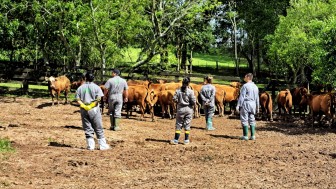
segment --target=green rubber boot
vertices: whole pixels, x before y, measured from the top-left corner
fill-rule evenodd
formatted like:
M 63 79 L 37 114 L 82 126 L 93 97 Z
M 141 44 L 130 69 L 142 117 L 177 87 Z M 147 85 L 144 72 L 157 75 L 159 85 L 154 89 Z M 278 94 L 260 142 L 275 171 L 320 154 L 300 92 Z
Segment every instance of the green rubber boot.
M 114 129 L 112 130 L 116 131 L 120 131 L 121 129 L 119 125 L 120 121 L 120 118 L 114 118 Z
M 256 140 L 255 133 L 255 125 L 250 125 L 251 135 L 250 140 Z
M 248 126 L 247 125 L 243 125 L 243 136 L 239 138 L 242 140 L 248 140 Z
M 110 115 L 110 121 L 111 127 L 110 125 L 110 130 L 114 130 L 115 123 L 115 119 L 113 115 L 111 113 Z
M 210 131 L 215 130 L 215 129 L 212 125 L 212 118 L 208 118 L 207 121 L 207 130 Z

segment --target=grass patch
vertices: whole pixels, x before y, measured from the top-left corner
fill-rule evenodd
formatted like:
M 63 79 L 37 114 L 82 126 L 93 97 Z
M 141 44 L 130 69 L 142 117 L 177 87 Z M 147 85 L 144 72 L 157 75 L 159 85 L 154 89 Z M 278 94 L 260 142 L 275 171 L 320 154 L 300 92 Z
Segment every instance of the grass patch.
M 0 83 L 0 87 L 13 88 L 21 88 L 22 86 L 22 84 L 20 83 Z M 29 89 L 45 90 L 48 90 L 48 86 L 40 85 L 34 85 L 30 84 L 29 87 Z
M 0 153 L 9 152 L 14 152 L 15 150 L 11 145 L 11 141 L 10 143 L 9 139 L 6 139 L 0 138 Z

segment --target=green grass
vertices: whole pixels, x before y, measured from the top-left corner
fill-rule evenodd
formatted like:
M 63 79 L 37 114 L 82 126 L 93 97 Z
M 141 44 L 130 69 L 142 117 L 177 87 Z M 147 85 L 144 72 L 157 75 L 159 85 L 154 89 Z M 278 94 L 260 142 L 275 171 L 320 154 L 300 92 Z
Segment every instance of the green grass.
M 7 139 L 4 139 L 0 138 L 0 153 L 7 152 L 13 152 L 16 150 L 11 146 L 11 142 Z
M 0 87 L 13 88 L 21 88 L 22 86 L 22 84 L 18 83 L 0 83 Z M 48 90 L 48 86 L 38 85 L 29 85 L 29 89 L 44 90 Z
M 222 67 L 235 68 L 235 65 L 234 58 L 227 55 L 214 55 L 199 53 L 193 53 L 193 66 L 208 67 L 216 67 L 216 62 L 218 62 L 219 66 Z M 137 59 L 141 50 L 138 48 L 130 48 L 123 52 L 124 60 L 124 62 L 135 62 Z M 177 60 L 175 56 L 171 51 L 169 54 L 169 60 L 171 60 L 172 64 L 176 64 Z M 247 63 L 245 59 L 241 59 L 240 61 L 240 65 L 238 66 L 245 68 L 247 67 Z M 159 56 L 157 56 L 150 62 L 158 63 L 160 59 L 159 60 Z
M 235 63 L 233 58 L 226 55 L 212 55 L 208 54 L 194 53 L 193 56 L 193 66 L 210 67 L 215 67 L 217 62 L 220 67 L 235 68 Z M 247 64 L 245 60 L 241 60 L 239 66 L 242 67 L 247 67 Z

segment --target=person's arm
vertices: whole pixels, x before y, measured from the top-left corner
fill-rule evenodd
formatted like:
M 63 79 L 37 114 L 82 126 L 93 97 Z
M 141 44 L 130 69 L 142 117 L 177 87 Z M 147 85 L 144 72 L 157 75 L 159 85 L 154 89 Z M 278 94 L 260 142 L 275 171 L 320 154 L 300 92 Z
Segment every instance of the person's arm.
M 244 95 L 246 92 L 245 86 L 243 86 L 240 91 L 240 93 L 237 104 L 236 110 L 239 111 L 239 110 L 243 103 L 244 99 Z
M 124 102 L 128 102 L 128 89 L 127 89 L 125 90 L 124 91 Z
M 201 98 L 204 103 L 205 103 L 209 100 L 204 96 L 204 88 L 202 87 L 200 92 Z
M 191 90 L 190 99 L 190 103 L 193 107 L 196 103 L 196 98 L 195 97 L 194 92 L 195 91 Z
M 259 95 L 259 89 L 257 88 L 256 92 L 255 96 L 256 94 L 256 112 L 258 115 L 259 111 L 260 104 Z
M 174 96 L 173 97 L 173 101 L 177 103 L 178 101 L 178 90 L 176 90 Z

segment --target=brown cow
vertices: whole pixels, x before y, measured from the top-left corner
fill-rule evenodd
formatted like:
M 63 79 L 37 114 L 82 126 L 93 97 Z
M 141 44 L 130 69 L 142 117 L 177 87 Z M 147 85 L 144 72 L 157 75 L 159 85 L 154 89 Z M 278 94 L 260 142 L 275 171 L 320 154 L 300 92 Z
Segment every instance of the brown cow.
M 305 109 L 307 108 L 307 104 L 301 103 L 301 101 L 304 95 L 308 94 L 308 92 L 307 88 L 303 87 L 299 87 L 291 89 L 292 99 L 293 104 L 294 108 L 293 109 L 294 115 L 297 108 L 299 109 L 299 115 L 300 117 L 303 111 L 304 116 L 305 114 Z
M 315 121 L 315 116 L 319 115 L 319 120 L 321 120 L 322 113 L 323 114 L 328 118 L 332 120 L 333 120 L 334 116 L 335 95 L 334 95 L 330 93 L 326 93 L 328 94 L 313 95 L 309 94 L 304 95 L 300 103 L 301 104 L 308 104 L 310 108 L 311 115 L 313 120 L 313 125 Z
M 265 118 L 272 122 L 273 120 L 272 112 L 273 108 L 273 104 L 272 99 L 269 93 L 265 92 L 264 92 L 260 94 L 260 103 L 262 115 L 262 118 Z
M 226 94 L 224 90 L 221 88 L 217 86 L 216 85 L 215 101 L 216 107 L 217 105 L 218 112 L 220 117 L 224 117 L 224 108 L 225 94 Z
M 177 83 L 173 82 L 175 83 L 171 82 L 173 83 L 167 83 L 163 84 L 162 90 L 176 90 L 182 86 L 182 83 L 181 82 Z
M 80 80 L 78 81 L 72 82 L 71 85 L 71 89 L 77 90 L 85 81 L 86 80 Z
M 225 92 L 224 111 L 225 109 L 225 103 L 229 103 L 230 110 L 230 114 L 233 115 L 234 113 L 235 107 L 239 96 L 240 90 L 237 88 L 226 85 L 213 84 L 217 88 L 223 89 Z
M 189 84 L 191 89 L 193 89 L 196 100 L 196 102 L 194 108 L 194 118 L 196 118 L 200 117 L 201 100 L 200 95 L 200 91 L 203 85 L 204 84 L 197 84 L 191 83 Z
M 157 103 L 154 101 L 157 99 L 155 95 L 157 95 L 152 91 L 148 92 L 148 88 L 143 85 L 138 85 L 134 86 L 129 86 L 128 93 L 128 101 L 126 104 L 127 108 L 126 109 L 127 114 L 127 118 L 129 118 L 129 113 L 133 105 L 139 105 L 141 113 L 141 117 L 140 118 L 141 120 L 144 119 L 144 115 L 146 106 L 146 104 L 150 106 L 150 109 L 153 109 L 153 104 Z M 155 112 L 151 111 L 152 117 L 152 121 L 154 121 L 154 113 Z
M 158 95 L 159 102 L 162 109 L 162 118 L 164 119 L 166 114 L 168 114 L 170 119 L 174 118 L 176 111 L 176 104 L 173 100 L 173 97 L 175 93 L 175 90 L 162 90 Z M 170 108 L 171 106 L 173 114 L 174 115 L 171 115 Z
M 236 88 L 240 89 L 242 85 L 240 82 L 231 82 L 230 85 L 231 86 L 235 88 Z
M 101 88 L 101 89 L 104 95 L 105 96 L 101 98 L 100 106 L 101 110 L 101 114 L 103 114 L 104 108 L 106 103 L 107 106 L 105 107 L 108 107 L 108 90 L 104 87 L 106 86 L 102 84 L 98 86 Z M 110 113 L 109 111 L 108 114 Z
M 56 95 L 57 103 L 58 105 L 59 103 L 59 97 L 61 92 L 64 91 L 65 99 L 65 105 L 67 102 L 67 96 L 70 91 L 71 85 L 70 80 L 64 75 L 62 76 L 56 77 L 56 78 L 52 76 L 48 78 L 49 77 L 45 77 L 45 80 L 48 81 L 48 89 L 52 98 L 52 105 L 54 105 L 54 98 Z
M 148 87 L 151 82 L 147 80 L 143 81 L 144 80 L 128 80 L 127 82 L 128 86 L 145 85 L 144 86 Z
M 292 104 L 292 96 L 289 89 L 288 89 L 278 92 L 277 101 L 279 111 L 279 115 L 281 115 L 281 110 L 284 110 L 285 115 L 287 115 L 291 114 Z

